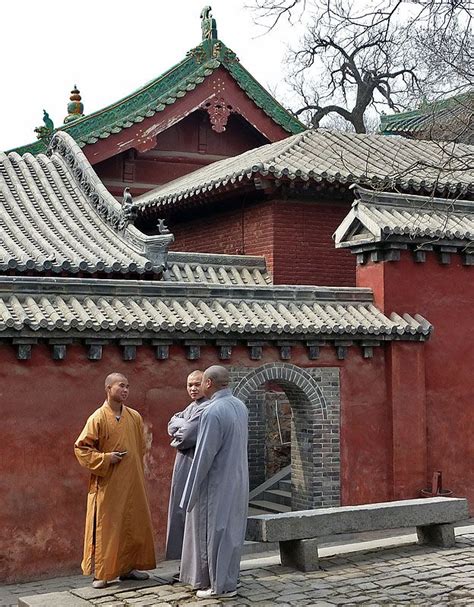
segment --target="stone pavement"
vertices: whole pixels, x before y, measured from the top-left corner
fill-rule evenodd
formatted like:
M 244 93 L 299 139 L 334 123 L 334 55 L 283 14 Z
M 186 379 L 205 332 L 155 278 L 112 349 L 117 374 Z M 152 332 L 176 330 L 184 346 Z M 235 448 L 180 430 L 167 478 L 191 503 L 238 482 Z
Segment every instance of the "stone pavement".
M 91 589 L 89 579 L 79 576 L 0 587 L 0 606 L 45 607 L 150 607 L 154 605 L 164 607 L 204 607 L 212 605 L 267 607 L 274 606 L 281 607 L 308 606 L 317 607 L 375 605 L 474 605 L 474 528 L 470 526 L 457 529 L 457 546 L 447 549 L 419 546 L 413 543 L 416 536 L 412 535 L 341 546 L 328 544 L 320 550 L 322 570 L 311 573 L 303 573 L 280 566 L 277 553 L 247 559 L 242 563 L 241 584 L 238 597 L 224 601 L 213 600 L 197 601 L 194 593 L 182 584 L 168 585 L 165 580 L 176 568 L 176 564 L 166 562 L 153 572 L 153 578 L 145 583 L 135 582 L 117 583 L 104 590 Z M 379 549 L 388 545 L 393 547 Z

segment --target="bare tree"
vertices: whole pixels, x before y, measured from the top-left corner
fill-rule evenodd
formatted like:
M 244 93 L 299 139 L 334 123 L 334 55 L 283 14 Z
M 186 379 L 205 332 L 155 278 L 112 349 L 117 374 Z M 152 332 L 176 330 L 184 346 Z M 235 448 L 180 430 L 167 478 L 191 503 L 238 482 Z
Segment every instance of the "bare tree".
M 359 133 L 367 132 L 366 117 L 383 109 L 399 112 L 426 97 L 432 97 L 437 92 L 457 91 L 472 85 L 473 56 L 471 3 L 466 0 L 417 0 L 409 3 L 398 0 L 356 0 L 352 3 L 342 0 L 253 0 L 258 16 L 270 28 L 277 27 L 280 19 L 298 20 L 304 18 L 308 20 L 307 30 L 299 45 L 290 51 L 290 64 L 294 67 L 289 79 L 301 103 L 293 112 L 303 120 L 317 128 L 328 115 L 339 115 Z

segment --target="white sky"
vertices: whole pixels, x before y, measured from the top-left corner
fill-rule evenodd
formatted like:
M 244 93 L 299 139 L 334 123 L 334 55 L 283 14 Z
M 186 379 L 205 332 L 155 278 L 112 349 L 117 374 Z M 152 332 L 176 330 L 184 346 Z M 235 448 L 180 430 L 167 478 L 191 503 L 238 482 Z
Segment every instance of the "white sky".
M 207 0 L 33 0 L 2 0 L 0 11 L 2 30 L 0 37 L 1 77 L 0 106 L 0 150 L 5 150 L 37 140 L 33 128 L 42 125 L 43 107 L 57 126 L 61 125 L 67 112 L 70 91 L 75 83 L 80 88 L 85 114 L 91 113 L 127 95 L 183 59 L 188 50 L 201 42 L 201 35 L 199 14 Z M 298 28 L 285 23 L 264 36 L 262 28 L 254 24 L 254 15 L 243 0 L 210 0 L 217 23 L 219 38 L 238 55 L 243 65 L 266 87 L 277 93 L 280 101 L 284 101 L 286 94 L 283 78 L 283 65 L 287 44 L 299 37 Z

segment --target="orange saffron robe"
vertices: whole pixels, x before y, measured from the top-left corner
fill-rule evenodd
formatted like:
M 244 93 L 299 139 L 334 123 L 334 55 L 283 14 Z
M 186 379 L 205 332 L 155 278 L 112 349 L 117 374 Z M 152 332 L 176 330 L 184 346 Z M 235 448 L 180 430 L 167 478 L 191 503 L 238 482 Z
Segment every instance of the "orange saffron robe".
M 143 421 L 139 413 L 124 405 L 118 422 L 109 404 L 105 403 L 89 417 L 83 430 L 75 443 L 75 454 L 80 464 L 91 471 L 88 494 L 83 561 L 81 565 L 84 575 L 94 574 L 96 579 L 111 580 L 134 569 L 148 570 L 156 567 L 150 512 L 145 485 L 143 460 L 145 445 Z M 127 453 L 118 464 L 110 464 L 111 455 L 115 451 Z

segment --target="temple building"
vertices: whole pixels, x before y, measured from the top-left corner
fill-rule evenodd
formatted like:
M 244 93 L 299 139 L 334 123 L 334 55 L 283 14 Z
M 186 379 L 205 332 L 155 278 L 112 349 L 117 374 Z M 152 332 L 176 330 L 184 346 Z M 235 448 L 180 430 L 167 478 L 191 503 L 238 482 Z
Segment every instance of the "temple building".
M 86 114 L 76 85 L 71 93 L 65 124 L 56 129 L 48 115 L 44 126 L 37 128 L 39 141 L 16 149 L 21 154 L 28 152 L 35 155 L 46 150 L 51 134 L 57 130 L 67 132 L 78 144 L 104 184 L 112 194 L 121 197 L 124 187 L 128 187 L 134 196 L 223 158 L 231 157 L 264 144 L 281 140 L 289 135 L 303 131 L 305 127 L 273 98 L 241 64 L 236 54 L 218 38 L 215 19 L 210 15 L 210 8 L 206 7 L 201 14 L 202 42 L 188 52 L 186 57 L 166 72 L 124 98 L 92 114 Z
M 195 369 L 223 363 L 230 371 L 233 391 L 249 408 L 249 462 L 252 509 L 294 510 L 418 497 L 428 487 L 434 471 L 442 470 L 446 488 L 474 504 L 474 477 L 471 454 L 473 377 L 474 172 L 464 161 L 474 153 L 474 146 L 452 143 L 445 146 L 405 138 L 306 130 L 243 69 L 233 53 L 218 40 L 214 20 L 206 10 L 202 14 L 203 40 L 180 64 L 124 101 L 87 117 L 77 87 L 73 88 L 67 123 L 56 130 L 46 115 L 40 141 L 19 151 L 0 153 L 0 356 L 3 434 L 0 449 L 0 554 L 8 554 L 0 571 L 2 583 L 77 572 L 81 556 L 87 477 L 74 458 L 72 446 L 88 415 L 103 402 L 103 378 L 113 370 L 129 376 L 130 402 L 145 419 L 147 438 L 145 465 L 158 557 L 163 558 L 168 497 L 174 454 L 166 431 L 170 416 L 187 405 L 186 376 Z M 271 457 L 270 450 L 284 448 L 284 458 Z M 276 490 L 280 503 L 268 505 Z
M 462 144 L 439 146 L 436 142 L 413 141 L 399 137 L 389 137 L 320 130 L 309 130 L 229 159 L 222 160 L 173 181 L 137 198 L 138 211 L 137 226 L 148 232 L 159 216 L 166 219 L 175 236 L 174 248 L 214 253 L 235 253 L 265 256 L 275 283 L 321 284 L 336 286 L 354 286 L 356 277 L 354 259 L 346 250 L 334 250 L 332 236 L 351 208 L 354 185 L 395 192 L 452 198 L 473 198 L 474 172 L 464 160 L 472 156 L 473 148 Z
M 74 458 L 71 446 L 85 418 L 101 403 L 104 377 L 113 369 L 126 373 L 132 384 L 130 402 L 140 410 L 146 422 L 148 449 L 145 462 L 159 558 L 163 554 L 169 485 L 174 454 L 166 435 L 167 419 L 187 403 L 184 381 L 189 371 L 218 363 L 229 366 L 234 392 L 248 405 L 250 414 L 249 461 L 254 507 L 268 508 L 268 485 L 264 497 L 257 495 L 262 482 L 268 481 L 266 444 L 269 422 L 264 406 L 282 395 L 291 411 L 289 434 L 288 504 L 275 507 L 299 509 L 415 497 L 427 486 L 433 470 L 443 469 L 445 482 L 455 494 L 474 498 L 469 439 L 474 417 L 466 404 L 472 392 L 472 288 L 474 203 L 356 188 L 356 200 L 335 234 L 336 249 L 354 252 L 356 287 L 275 285 L 265 257 L 169 251 L 174 238 L 162 219 L 158 235 L 146 235 L 135 226 L 137 206 L 119 203 L 102 184 L 77 143 L 65 132 L 57 131 L 46 154 L 0 155 L 0 356 L 4 417 L 0 464 L 4 495 L 0 509 L 0 546 L 8 546 L 10 556 L 2 570 L 2 581 L 76 571 L 80 559 L 86 478 Z M 291 174 L 295 162 L 289 154 L 277 170 L 283 175 Z M 458 187 L 471 194 L 473 187 L 458 181 Z M 246 154 L 234 160 L 236 168 L 243 165 Z

